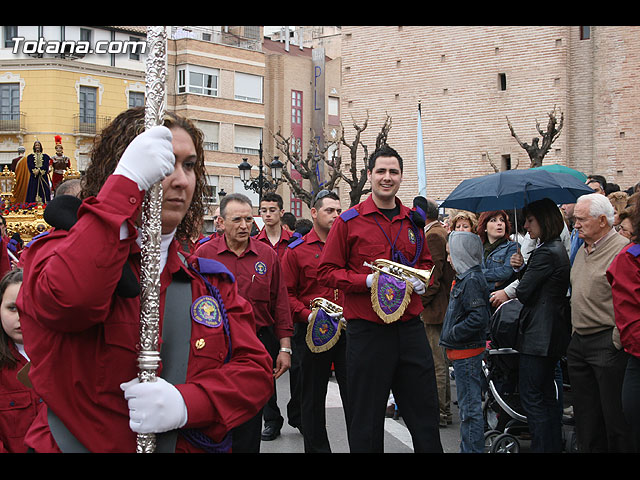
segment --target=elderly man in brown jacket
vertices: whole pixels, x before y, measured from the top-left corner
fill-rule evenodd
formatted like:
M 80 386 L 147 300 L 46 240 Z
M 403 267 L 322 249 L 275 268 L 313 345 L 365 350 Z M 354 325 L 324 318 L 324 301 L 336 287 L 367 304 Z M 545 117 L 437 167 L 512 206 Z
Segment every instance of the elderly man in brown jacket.
M 428 198 L 426 208 L 425 240 L 431 254 L 434 266 L 430 283 L 425 293 L 421 296 L 424 309 L 420 316 L 424 323 L 427 336 L 433 355 L 440 407 L 440 426 L 443 427 L 452 422 L 449 373 L 448 364 L 443 348 L 439 344 L 443 320 L 447 309 L 451 287 L 455 274 L 447 259 L 446 247 L 448 232 L 438 220 L 438 204 L 434 201 Z

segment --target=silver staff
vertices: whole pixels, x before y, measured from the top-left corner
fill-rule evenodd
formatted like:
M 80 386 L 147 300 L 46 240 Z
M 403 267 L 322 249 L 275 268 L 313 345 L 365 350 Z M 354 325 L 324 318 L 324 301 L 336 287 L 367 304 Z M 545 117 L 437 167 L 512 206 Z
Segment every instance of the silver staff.
M 160 291 L 160 256 L 162 187 L 159 181 L 147 191 L 142 208 L 141 249 L 141 272 L 140 276 L 141 288 L 140 347 L 138 358 L 139 378 L 140 382 L 156 381 L 156 373 L 160 360 L 160 355 L 158 350 Z M 146 62 L 145 127 L 147 130 L 162 123 L 165 109 L 166 54 L 167 35 L 165 26 L 147 26 L 148 56 Z M 144 434 L 139 433 L 137 437 L 137 453 L 154 453 L 156 446 L 156 439 L 154 433 Z

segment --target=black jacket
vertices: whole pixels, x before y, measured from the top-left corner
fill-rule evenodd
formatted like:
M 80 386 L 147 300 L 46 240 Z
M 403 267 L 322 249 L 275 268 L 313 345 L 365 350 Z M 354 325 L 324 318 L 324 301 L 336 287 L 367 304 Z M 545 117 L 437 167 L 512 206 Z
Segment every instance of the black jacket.
M 523 304 L 520 316 L 517 350 L 524 354 L 559 357 L 565 354 L 570 337 L 571 329 L 569 302 L 567 295 L 570 279 L 570 262 L 564 246 L 560 239 L 556 238 L 541 245 L 532 252 L 516 290 L 517 299 Z

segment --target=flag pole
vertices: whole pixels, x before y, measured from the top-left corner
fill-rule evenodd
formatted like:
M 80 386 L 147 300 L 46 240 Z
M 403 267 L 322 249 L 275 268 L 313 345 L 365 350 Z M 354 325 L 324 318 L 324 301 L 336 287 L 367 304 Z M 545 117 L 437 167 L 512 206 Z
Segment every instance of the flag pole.
M 427 194 L 426 183 L 426 168 L 424 154 L 424 149 L 422 128 L 421 109 L 421 102 L 418 100 L 418 109 L 417 132 L 417 163 L 418 185 L 418 195 L 426 198 Z
M 159 181 L 146 192 L 142 208 L 141 249 L 141 266 L 140 281 L 141 285 L 140 308 L 140 350 L 138 356 L 138 378 L 140 382 L 156 381 L 156 373 L 160 360 L 158 348 L 160 291 L 160 254 L 162 187 Z M 147 26 L 148 56 L 146 60 L 145 125 L 146 130 L 162 123 L 166 104 L 166 54 L 167 34 L 165 26 Z M 154 453 L 156 446 L 156 436 L 152 433 L 137 433 L 137 453 Z

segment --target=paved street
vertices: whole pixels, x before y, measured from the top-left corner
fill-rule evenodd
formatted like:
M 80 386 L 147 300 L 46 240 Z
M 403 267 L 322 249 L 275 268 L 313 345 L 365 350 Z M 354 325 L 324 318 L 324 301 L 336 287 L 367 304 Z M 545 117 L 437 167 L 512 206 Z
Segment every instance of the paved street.
M 327 399 L 327 427 L 333 453 L 349 453 L 344 417 L 337 383 L 333 377 L 329 384 Z M 401 418 L 397 421 L 387 417 L 385 425 L 385 453 L 412 453 L 413 449 L 410 435 Z M 289 426 L 285 420 L 285 424 L 279 437 L 275 440 L 261 443 L 261 453 L 304 453 L 303 439 L 298 430 Z M 454 417 L 453 424 L 440 429 L 441 440 L 445 453 L 459 452 L 459 421 L 457 407 L 452 405 Z M 277 381 L 279 409 L 286 415 L 286 403 L 289 398 L 289 379 L 287 373 Z M 455 382 L 452 382 L 452 396 L 455 400 Z
M 335 379 L 331 378 L 329 384 L 326 405 L 327 427 L 333 453 L 349 453 L 344 416 L 338 386 Z M 387 417 L 385 421 L 385 453 L 413 453 L 411 437 L 401 417 L 398 421 Z M 279 436 L 276 440 L 261 443 L 261 453 L 304 453 L 303 438 L 299 431 L 288 425 L 285 417 L 285 423 Z M 439 430 L 444 453 L 459 453 L 459 418 L 457 405 L 452 404 L 453 423 Z M 286 373 L 282 378 L 277 381 L 278 397 L 278 403 L 281 413 L 286 414 L 286 404 L 289 399 L 289 377 Z M 521 453 L 529 452 L 529 441 L 526 435 L 517 437 Z M 456 400 L 456 391 L 455 380 L 451 380 L 451 399 Z M 572 431 L 572 427 L 564 426 L 564 433 L 566 438 Z

